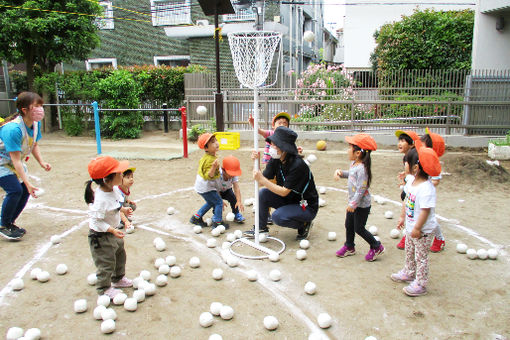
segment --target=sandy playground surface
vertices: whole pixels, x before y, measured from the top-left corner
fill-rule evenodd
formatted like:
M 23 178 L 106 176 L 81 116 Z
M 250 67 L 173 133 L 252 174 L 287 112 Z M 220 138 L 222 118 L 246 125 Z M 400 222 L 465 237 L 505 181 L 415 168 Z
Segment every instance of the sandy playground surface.
M 295 255 L 299 247 L 294 230 L 273 226 L 270 233 L 285 242 L 287 247 L 279 262 L 242 260 L 237 268 L 229 268 L 221 258 L 221 245 L 226 239 L 226 233 L 217 238 L 218 248 L 206 248 L 206 240 L 211 237 L 209 228 L 195 235 L 188 221 L 203 201 L 192 189 L 198 161 L 202 154 L 191 144 L 189 159 L 157 160 L 131 160 L 137 168 L 131 197 L 139 204 L 135 216 L 136 233 L 126 236 L 127 276 L 133 278 L 144 269 L 151 271 L 153 281 L 158 274 L 153 264 L 156 258 L 175 255 L 183 274 L 178 278 L 170 278 L 167 287 L 157 288 L 156 294 L 139 304 L 136 312 L 125 311 L 122 306 L 115 306 L 118 316 L 115 333 L 107 337 L 118 339 L 206 339 L 215 332 L 225 339 L 307 339 L 313 332 L 334 339 L 364 339 L 368 336 L 385 339 L 505 339 L 510 337 L 510 267 L 508 251 L 510 243 L 509 177 L 510 162 L 502 162 L 502 168 L 487 165 L 484 150 L 448 150 L 442 159 L 445 176 L 438 190 L 438 215 L 446 240 L 444 252 L 431 255 L 429 295 L 412 299 L 402 293 L 403 284 L 392 282 L 388 276 L 402 267 L 405 253 L 395 247 L 398 240 L 390 239 L 389 232 L 396 225 L 396 219 L 384 219 L 384 211 L 391 210 L 396 216 L 400 210 L 399 189 L 395 178 L 401 167 L 401 155 L 393 148 L 383 148 L 373 154 L 373 181 L 371 193 L 388 199 L 383 205 L 374 202 L 367 226 L 376 225 L 387 251 L 372 264 L 363 260 L 369 246 L 357 236 L 357 255 L 342 259 L 335 257 L 335 252 L 345 240 L 344 222 L 346 202 L 346 181 L 335 182 L 332 177 L 334 169 L 348 167 L 345 144 L 329 142 L 327 152 L 315 152 L 313 141 L 299 141 L 307 154 L 314 152 L 319 158 L 312 166 L 317 186 L 327 186 L 326 206 L 320 209 L 311 233 L 307 259 L 299 262 Z M 44 339 L 101 339 L 100 323 L 92 317 L 97 297 L 95 289 L 87 284 L 86 277 L 95 270 L 87 244 L 86 206 L 83 200 L 84 182 L 88 179 L 86 165 L 96 152 L 94 140 L 88 137 L 71 138 L 60 134 L 45 135 L 41 144 L 44 158 L 53 165 L 53 171 L 46 173 L 31 160 L 29 167 L 35 183 L 47 192 L 43 197 L 31 200 L 18 221 L 28 232 L 21 242 L 0 241 L 2 268 L 0 275 L 0 333 L 5 335 L 9 327 L 40 328 Z M 153 158 L 171 156 L 183 151 L 175 133 L 153 132 L 138 140 L 103 141 L 103 152 L 135 154 Z M 220 156 L 232 154 L 240 158 L 243 170 L 241 185 L 243 199 L 253 197 L 253 183 L 251 179 L 250 143 L 244 141 L 240 150 L 221 151 Z M 215 316 L 212 327 L 204 328 L 199 325 L 199 317 L 215 301 L 231 306 L 236 313 L 229 322 Z M 455 251 L 456 243 L 465 243 L 470 248 L 498 248 L 501 254 L 497 260 L 471 260 Z M 29 279 L 29 272 L 36 267 L 49 271 L 52 277 L 46 284 Z M 323 330 L 317 326 L 317 315 L 328 312 L 333 319 L 332 327 Z M 274 315 L 280 323 L 278 330 L 268 331 L 263 327 L 263 317 Z M 89 309 L 80 315 L 73 312 L 73 302 L 78 299 L 87 299 Z M 232 225 L 232 230 L 250 228 L 253 222 L 251 207 L 247 207 L 245 225 Z M 23 277 L 25 289 L 12 292 L 9 282 L 16 277 Z M 151 242 L 158 236 L 165 240 L 168 249 L 159 253 Z M 302 290 L 307 281 L 316 282 L 316 295 L 308 295 Z M 274 269 L 281 270 L 282 278 L 279 282 L 270 281 L 269 272 Z M 57 275 L 54 268 L 63 262 L 70 268 L 66 275 Z M 192 269 L 187 262 L 193 255 L 201 259 L 200 268 Z M 252 269 L 258 271 L 258 282 L 249 282 L 245 273 Z M 223 280 L 215 281 L 211 275 L 214 268 L 223 268 Z M 63 235 L 62 243 L 52 246 L 50 237 L 56 234 Z M 336 231 L 337 241 L 327 241 L 328 231 Z M 170 216 L 165 212 L 168 206 L 176 207 L 177 213 Z M 131 288 L 124 291 L 130 296 L 134 292 Z

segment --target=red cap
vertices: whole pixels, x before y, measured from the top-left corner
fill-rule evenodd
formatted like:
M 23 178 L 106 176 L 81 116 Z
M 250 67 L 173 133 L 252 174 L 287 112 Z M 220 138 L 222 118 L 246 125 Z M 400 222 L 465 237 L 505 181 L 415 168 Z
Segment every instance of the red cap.
M 242 173 L 240 166 L 240 161 L 235 157 L 231 155 L 224 158 L 222 163 L 223 167 L 229 176 L 240 176 Z
M 129 168 L 129 161 L 122 161 L 120 162 L 114 158 L 110 156 L 102 156 L 94 159 L 89 162 L 88 166 L 88 170 L 89 174 L 92 179 L 99 179 L 104 178 L 113 173 L 122 173 Z
M 405 134 L 407 135 L 414 141 L 418 140 L 419 138 L 418 134 L 414 131 L 408 130 L 398 130 L 394 132 L 397 137 L 400 137 L 400 135 Z
M 373 151 L 377 150 L 377 145 L 373 137 L 367 134 L 362 133 L 354 136 L 346 136 L 345 139 L 349 144 L 352 144 L 357 146 L 364 150 L 369 150 Z
M 200 149 L 204 149 L 207 144 L 214 135 L 215 134 L 208 133 L 204 133 L 199 136 L 198 141 L 197 143 Z
M 441 165 L 438 157 L 436 153 L 433 149 L 421 146 L 417 148 L 418 155 L 421 166 L 425 173 L 430 176 L 439 176 L 441 173 Z
M 427 126 L 425 130 L 425 131 L 430 137 L 432 141 L 432 148 L 436 153 L 438 157 L 440 157 L 444 154 L 445 150 L 445 142 L 443 138 L 438 134 L 430 132 L 429 128 Z

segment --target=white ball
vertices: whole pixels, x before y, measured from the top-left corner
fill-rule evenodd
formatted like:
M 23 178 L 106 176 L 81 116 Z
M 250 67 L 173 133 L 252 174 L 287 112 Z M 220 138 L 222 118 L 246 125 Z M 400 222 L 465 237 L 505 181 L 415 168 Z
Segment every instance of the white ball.
M 276 282 L 277 281 L 281 280 L 281 273 L 278 269 L 274 269 L 270 271 L 269 275 L 270 279 Z
M 369 336 L 364 339 L 366 340 L 377 340 L 377 338 L 373 336 Z
M 174 207 L 168 207 L 167 210 L 167 214 L 169 215 L 173 215 L 176 211 Z
M 329 328 L 332 324 L 332 319 L 330 315 L 326 313 L 323 313 L 319 314 L 317 319 L 318 323 L 321 328 Z
M 230 222 L 234 221 L 235 216 L 234 213 L 230 212 L 226 215 L 226 219 L 229 223 Z
M 487 250 L 483 249 L 479 249 L 477 252 L 477 254 L 478 258 L 482 260 L 486 260 L 488 257 L 488 255 Z
M 222 243 L 221 248 L 227 250 L 225 249 L 229 249 L 231 244 L 231 243 L 226 241 Z
M 96 273 L 92 273 L 87 276 L 87 280 L 88 284 L 92 286 L 96 284 L 97 282 L 97 278 Z
M 164 264 L 166 264 L 165 259 L 161 258 L 157 258 L 154 263 L 154 266 L 157 270 L 158 269 Z
M 386 201 L 383 197 L 376 195 L 375 194 L 374 199 L 374 200 L 379 204 L 383 205 Z
M 115 320 L 117 319 L 117 315 L 114 309 L 112 308 L 106 308 L 102 313 L 101 311 L 101 316 L 104 321 L 109 320 Z
M 296 258 L 299 260 L 305 260 L 307 256 L 307 254 L 306 250 L 302 249 L 296 251 Z
M 165 242 L 161 240 L 161 241 L 156 243 L 155 246 L 156 250 L 160 251 L 164 251 L 166 248 L 166 244 Z
M 324 207 L 326 204 L 326 200 L 321 198 L 319 198 L 319 202 L 318 202 L 320 207 Z
M 225 233 L 226 229 L 227 228 L 223 225 L 218 225 L 216 229 L 219 229 L 221 234 Z
M 236 240 L 236 236 L 232 233 L 228 233 L 226 236 L 226 238 L 228 242 L 232 242 Z
M 99 295 L 97 299 L 97 305 L 101 305 L 105 307 L 108 307 L 110 304 L 110 297 L 107 295 Z
M 102 312 L 107 309 L 106 308 L 104 305 L 99 305 L 95 307 L 93 311 L 93 317 L 97 320 L 102 320 Z
M 49 272 L 45 271 L 41 271 L 37 276 L 37 280 L 40 282 L 46 282 L 50 279 L 50 275 Z
M 384 217 L 388 219 L 392 219 L 393 217 L 393 212 L 388 210 L 388 212 L 387 210 L 384 214 Z
M 336 232 L 331 231 L 329 232 L 328 233 L 328 240 L 331 241 L 335 241 L 337 236 L 336 233 Z
M 206 222 L 207 226 L 209 226 L 209 228 L 212 224 L 212 219 L 211 218 L 207 218 L 205 222 Z
M 235 237 L 238 239 L 242 237 L 242 231 L 240 230 L 235 230 L 234 233 Z
M 304 249 L 308 249 L 310 247 L 310 243 L 309 240 L 303 239 L 305 240 L 301 240 L 299 244 L 300 248 Z
M 19 291 L 23 289 L 24 287 L 24 281 L 20 278 L 16 278 L 12 280 L 11 280 L 10 284 L 13 290 L 15 291 Z
M 132 282 L 133 286 L 133 288 L 137 289 L 138 288 L 139 288 L 140 283 L 144 281 L 145 281 L 142 277 L 138 276 L 139 277 L 135 277 Z
M 193 257 L 191 258 L 190 258 L 189 262 L 189 266 L 192 268 L 196 268 L 200 267 L 200 259 L 197 257 Z
M 133 292 L 133 299 L 134 297 L 137 301 L 138 302 L 143 302 L 145 299 L 145 291 L 142 289 L 138 289 Z
M 51 236 L 50 240 L 52 244 L 57 244 L 61 242 L 61 237 L 58 235 L 55 235 Z
M 31 270 L 30 275 L 31 279 L 36 280 L 37 280 L 37 276 L 42 270 L 39 268 L 35 268 Z
M 176 264 L 176 257 L 172 255 L 168 256 L 165 259 L 166 264 L 169 264 L 167 265 L 172 266 Z
M 271 252 L 268 257 L 271 262 L 278 262 L 280 258 L 279 254 L 275 252 Z
M 378 228 L 375 226 L 371 226 L 369 227 L 369 231 L 373 236 L 374 234 L 374 236 L 378 234 Z
M 476 259 L 477 257 L 477 253 L 475 249 L 468 249 L 466 252 L 468 258 L 471 259 Z
M 279 327 L 279 323 L 276 317 L 272 316 L 266 316 L 263 321 L 264 325 L 265 328 L 269 330 L 274 330 Z
M 170 271 L 170 266 L 165 263 L 166 264 L 161 265 L 158 269 L 158 272 L 161 274 L 167 275 Z
M 209 312 L 202 312 L 199 318 L 199 322 L 202 327 L 207 328 L 205 327 L 210 327 L 213 323 L 213 315 Z
M 246 206 L 250 206 L 254 204 L 254 198 L 248 198 L 244 200 L 244 205 Z
M 212 302 L 210 306 L 210 311 L 212 315 L 219 316 L 220 314 L 221 309 L 223 306 L 223 304 L 219 302 Z
M 170 276 L 173 278 L 178 278 L 181 274 L 182 269 L 178 266 L 173 266 L 170 271 Z
M 390 231 L 390 237 L 394 239 L 396 239 L 400 237 L 400 231 L 397 229 L 395 228 Z
M 208 340 L 221 340 L 223 339 L 221 335 L 217 334 L 213 334 L 209 336 Z
M 74 311 L 77 313 L 81 313 L 86 311 L 88 307 L 87 306 L 87 300 L 85 299 L 79 299 L 74 302 Z
M 155 294 L 156 290 L 156 285 L 153 283 L 147 283 L 143 288 L 144 291 L 146 296 L 151 296 Z
M 262 243 L 266 243 L 268 240 L 268 234 L 266 233 L 260 233 L 259 236 L 259 242 Z
M 233 318 L 234 314 L 234 311 L 232 307 L 225 305 L 221 307 L 220 312 L 220 317 L 225 320 L 229 320 Z
M 221 280 L 223 277 L 223 270 L 219 268 L 217 268 L 212 271 L 212 275 L 213 279 L 217 280 Z
M 315 154 L 310 154 L 307 158 L 308 162 L 311 164 L 313 164 L 317 159 L 317 158 Z
M 219 227 L 219 226 L 211 230 L 211 235 L 215 237 L 218 237 L 221 233 L 221 229 Z
M 155 239 L 154 237 L 153 244 L 155 247 L 156 243 L 163 241 L 164 240 L 160 237 L 156 237 Z
M 207 247 L 212 248 L 216 247 L 217 244 L 216 239 L 212 238 L 210 238 L 206 241 Z
M 9 340 L 14 340 L 23 337 L 23 329 L 19 327 L 12 327 L 10 328 L 9 328 L 6 335 L 6 339 Z
M 231 267 L 237 267 L 239 264 L 239 259 L 235 256 L 231 255 L 229 256 L 228 256 L 226 261 L 228 266 Z
M 305 40 L 307 42 L 313 42 L 315 38 L 315 34 L 311 31 L 305 31 L 303 34 L 303 40 Z
M 113 303 L 116 305 L 120 305 L 124 304 L 125 300 L 127 299 L 127 295 L 124 293 L 117 293 L 113 299 Z
M 322 186 L 318 188 L 320 194 L 326 194 L 326 188 Z
M 254 270 L 251 270 L 247 272 L 247 276 L 248 280 L 252 282 L 257 281 L 258 277 L 258 273 Z
M 195 225 L 193 228 L 194 233 L 198 234 L 202 232 L 202 227 L 199 225 Z
M 489 258 L 494 260 L 497 259 L 498 255 L 498 250 L 493 248 L 487 251 L 488 255 Z
M 316 284 L 313 282 L 309 281 L 305 284 L 304 289 L 304 290 L 307 294 L 311 295 L 315 294 L 316 290 Z
M 115 331 L 115 321 L 112 319 L 107 319 L 101 323 L 101 332 L 105 334 L 107 334 L 111 333 Z
M 150 271 L 146 270 L 142 270 L 140 273 L 140 277 L 144 280 L 146 281 L 150 280 L 151 276 L 151 275 Z
M 466 244 L 460 243 L 458 245 L 457 243 L 456 250 L 457 252 L 462 254 L 466 253 L 466 252 L 468 248 Z
M 68 269 L 67 265 L 63 264 L 58 264 L 56 267 L 56 273 L 60 275 L 62 275 L 66 274 Z
M 128 311 L 136 311 L 137 309 L 137 299 L 135 298 L 127 298 L 124 302 L 124 309 Z
M 196 111 L 198 115 L 205 115 L 207 112 L 207 108 L 204 106 L 201 105 L 197 107 Z

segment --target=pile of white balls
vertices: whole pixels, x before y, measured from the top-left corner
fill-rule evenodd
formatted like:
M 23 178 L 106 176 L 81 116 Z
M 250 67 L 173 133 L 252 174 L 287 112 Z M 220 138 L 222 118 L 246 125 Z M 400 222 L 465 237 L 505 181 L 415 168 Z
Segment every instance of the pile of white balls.
M 469 247 L 469 250 L 467 245 L 462 243 L 458 243 L 456 247 L 457 252 L 461 254 L 466 254 L 468 258 L 473 260 L 475 259 L 486 260 L 487 258 L 491 259 L 496 260 L 499 254 L 498 250 L 494 248 L 488 250 L 484 249 L 474 250 L 476 249 L 470 248 Z
M 214 320 L 214 316 L 218 316 L 225 320 L 231 320 L 234 316 L 234 309 L 228 305 L 224 305 L 219 302 L 212 302 L 209 309 L 211 311 L 201 313 L 199 320 L 200 325 L 205 328 L 209 327 L 213 324 Z

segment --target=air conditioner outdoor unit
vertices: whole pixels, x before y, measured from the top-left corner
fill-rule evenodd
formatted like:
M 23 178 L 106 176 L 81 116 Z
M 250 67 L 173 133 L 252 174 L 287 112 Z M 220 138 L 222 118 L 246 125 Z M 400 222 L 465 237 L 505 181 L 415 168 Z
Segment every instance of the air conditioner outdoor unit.
M 209 25 L 209 21 L 207 20 L 197 20 L 196 23 L 197 26 L 205 26 Z

